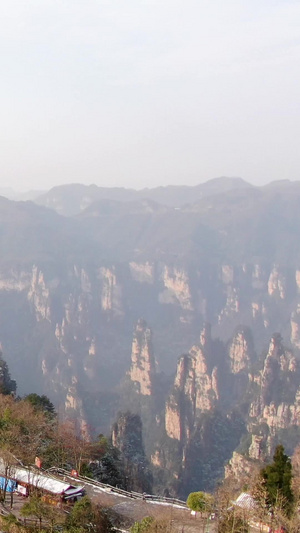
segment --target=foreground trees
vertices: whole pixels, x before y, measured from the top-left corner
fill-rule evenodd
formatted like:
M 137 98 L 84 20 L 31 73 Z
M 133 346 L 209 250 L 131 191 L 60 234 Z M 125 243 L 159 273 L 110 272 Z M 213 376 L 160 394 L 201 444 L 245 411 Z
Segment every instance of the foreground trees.
M 36 457 L 44 453 L 50 441 L 53 437 L 53 427 L 51 422 L 44 412 L 35 409 L 33 405 L 25 400 L 16 400 L 13 396 L 0 394 L 0 453 L 1 471 L 6 478 L 13 477 L 15 466 L 19 463 L 26 465 L 33 465 Z M 1 486 L 1 496 L 5 501 L 7 483 Z
M 50 518 L 50 510 L 49 506 L 44 503 L 40 498 L 36 496 L 32 496 L 23 506 L 21 510 L 21 515 L 25 517 L 30 517 L 32 516 L 38 520 L 39 524 L 39 528 L 41 531 L 42 524 L 42 520 Z
M 199 491 L 198 492 L 194 492 L 190 493 L 187 499 L 187 506 L 192 510 L 196 512 L 211 512 L 213 508 L 213 498 L 211 494 L 205 492 Z
M 277 445 L 273 458 L 273 462 L 261 470 L 261 474 L 266 492 L 266 504 L 272 509 L 280 507 L 287 516 L 290 516 L 293 508 L 294 498 L 292 487 L 292 468 L 291 461 L 288 456 L 284 452 L 284 447 L 281 445 Z
M 171 521 L 164 519 L 155 519 L 150 516 L 146 516 L 140 521 L 135 522 L 133 526 L 129 529 L 131 533 L 164 533 L 172 531 L 172 526 Z
M 106 511 L 98 505 L 93 504 L 88 496 L 84 496 L 82 499 L 76 502 L 71 512 L 68 516 L 65 525 L 65 530 L 67 531 L 79 533 L 91 532 L 98 533 L 110 533 L 113 528 L 110 520 Z
M 250 528 L 248 521 L 243 512 L 230 509 L 226 511 L 222 516 L 219 521 L 218 526 L 218 533 L 248 533 Z
M 285 454 L 283 445 L 278 445 L 275 450 L 272 463 L 269 464 L 262 468 L 248 490 L 250 495 L 246 494 L 240 501 L 238 505 L 236 501 L 237 495 L 234 491 L 234 487 L 231 487 L 231 498 L 218 498 L 217 508 L 218 507 L 220 519 L 218 523 L 218 532 L 223 533 L 230 532 L 243 533 L 247 531 L 251 522 L 260 523 L 271 530 L 280 530 L 283 526 L 289 533 L 300 532 L 300 520 L 298 514 L 298 501 L 293 491 L 293 486 L 300 486 L 300 469 L 296 470 L 294 480 L 293 477 L 291 459 Z M 299 456 L 295 464 L 300 465 Z

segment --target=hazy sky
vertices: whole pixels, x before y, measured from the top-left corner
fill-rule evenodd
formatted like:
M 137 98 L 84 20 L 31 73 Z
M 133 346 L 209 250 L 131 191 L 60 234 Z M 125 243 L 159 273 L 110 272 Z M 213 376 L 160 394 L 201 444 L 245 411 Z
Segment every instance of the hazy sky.
M 170 184 L 196 184 L 221 175 L 238 176 L 257 184 L 279 179 L 300 179 L 300 1 L 284 0 L 15 0 L 0 0 L 1 86 L 1 164 L 0 185 L 21 189 L 34 188 L 45 189 L 57 184 L 77 182 L 107 186 L 146 187 Z

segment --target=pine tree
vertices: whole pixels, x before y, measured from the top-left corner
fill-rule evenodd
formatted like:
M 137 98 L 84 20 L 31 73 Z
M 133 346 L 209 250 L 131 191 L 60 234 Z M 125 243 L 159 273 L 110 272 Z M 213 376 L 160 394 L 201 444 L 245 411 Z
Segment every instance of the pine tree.
M 280 503 L 287 515 L 290 515 L 294 499 L 292 488 L 292 467 L 290 459 L 284 452 L 284 447 L 281 445 L 277 445 L 273 458 L 273 463 L 267 466 L 260 472 L 263 479 L 267 493 L 267 504 L 274 508 Z

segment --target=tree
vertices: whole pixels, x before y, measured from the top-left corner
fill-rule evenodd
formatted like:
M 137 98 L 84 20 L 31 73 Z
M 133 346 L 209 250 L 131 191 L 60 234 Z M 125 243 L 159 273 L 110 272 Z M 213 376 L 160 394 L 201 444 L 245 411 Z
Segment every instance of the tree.
M 68 516 L 66 522 L 66 528 L 71 531 L 75 531 L 75 530 L 84 532 L 86 531 L 90 532 L 91 530 L 97 533 L 108 533 L 112 531 L 112 526 L 105 510 L 101 509 L 98 505 L 94 505 L 88 496 L 84 496 L 82 499 L 76 502 L 71 512 Z
M 77 502 L 76 502 L 70 514 L 67 519 L 67 527 L 73 527 L 86 528 L 88 524 L 92 523 L 94 515 L 93 514 L 93 508 L 91 500 L 88 496 L 85 496 Z
M 29 501 L 25 503 L 22 507 L 20 512 L 23 517 L 33 516 L 37 518 L 39 522 L 39 531 L 41 528 L 42 520 L 49 518 L 49 508 L 40 498 L 36 496 L 32 496 Z
M 187 499 L 187 505 L 191 510 L 199 512 L 209 512 L 212 510 L 213 504 L 213 498 L 211 494 L 200 491 L 198 492 L 194 492 L 190 493 Z
M 30 403 L 35 409 L 43 412 L 47 414 L 50 418 L 55 416 L 55 410 L 54 406 L 47 396 L 43 395 L 41 396 L 35 393 L 32 393 L 24 397 L 24 400 Z
M 261 474 L 267 493 L 267 499 L 266 503 L 274 509 L 280 500 L 280 505 L 284 510 L 288 516 L 291 514 L 294 498 L 292 487 L 292 467 L 290 459 L 284 452 L 284 447 L 281 445 L 277 445 L 273 458 L 273 463 L 272 463 L 261 470 Z
M 14 532 L 22 527 L 22 524 L 18 519 L 13 513 L 9 513 L 8 515 L 4 516 L 1 517 L 1 527 L 2 531 L 7 532 L 7 533 Z
M 154 518 L 150 516 L 145 516 L 139 523 L 138 521 L 134 523 L 134 524 L 130 529 L 131 533 L 143 533 L 147 531 L 148 531 L 150 525 L 154 522 Z
M 300 501 L 300 446 L 297 446 L 294 451 L 294 453 L 292 459 L 292 473 L 293 471 L 292 487 L 295 500 L 298 502 Z
M 83 434 L 79 437 L 76 433 L 76 430 L 73 424 L 68 422 L 60 423 L 56 420 L 54 421 L 55 427 L 53 433 L 53 437 L 47 448 L 44 460 L 47 466 L 54 466 L 66 468 L 74 468 L 80 475 L 83 464 L 88 462 L 90 458 L 90 454 L 91 444 L 87 436 Z
M 139 522 L 135 522 L 133 526 L 129 529 L 131 533 L 162 533 L 169 532 L 172 528 L 169 520 L 163 519 L 155 519 L 150 516 L 146 516 Z
M 128 486 L 126 484 L 127 479 L 122 468 L 120 457 L 120 453 L 117 449 L 110 445 L 106 447 L 106 452 L 100 459 L 90 462 L 89 466 L 92 472 L 94 478 L 103 483 L 109 484 L 113 486 L 117 486 L 124 489 L 128 490 Z
M 255 512 L 258 519 L 262 522 L 268 522 L 270 518 L 269 506 L 267 505 L 268 493 L 265 482 L 261 474 L 258 474 L 256 478 L 253 483 L 253 485 L 251 488 L 251 494 L 256 503 Z
M 223 514 L 218 523 L 218 533 L 248 533 L 249 527 L 248 520 L 244 517 L 242 512 L 241 512 L 236 509 L 229 509 Z
M 41 454 L 47 445 L 52 429 L 50 422 L 43 412 L 39 411 L 37 412 L 30 403 L 23 400 L 18 401 L 10 396 L 5 396 L 0 394 L 0 453 L 2 465 L 2 470 L 6 478 L 13 477 L 13 471 L 18 460 L 25 464 L 33 464 L 36 456 Z M 3 488 L 3 497 L 5 500 L 6 487 L 6 483 Z

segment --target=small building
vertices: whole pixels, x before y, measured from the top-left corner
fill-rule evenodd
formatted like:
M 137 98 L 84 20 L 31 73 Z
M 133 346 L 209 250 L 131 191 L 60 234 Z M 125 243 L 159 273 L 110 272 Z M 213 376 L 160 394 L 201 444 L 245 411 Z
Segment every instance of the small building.
M 249 494 L 245 492 L 242 492 L 235 501 L 232 502 L 233 505 L 245 510 L 251 510 L 255 509 L 256 506 L 257 508 L 257 504 L 253 497 Z
M 8 478 L 0 477 L 0 488 L 3 482 L 3 489 L 6 482 L 6 490 L 9 492 L 15 491 L 27 496 L 32 492 L 32 489 L 36 489 L 40 491 L 50 503 L 67 502 L 74 502 L 81 498 L 84 494 L 84 486 L 76 486 L 35 470 L 31 470 L 26 468 L 14 467 L 10 470 Z

